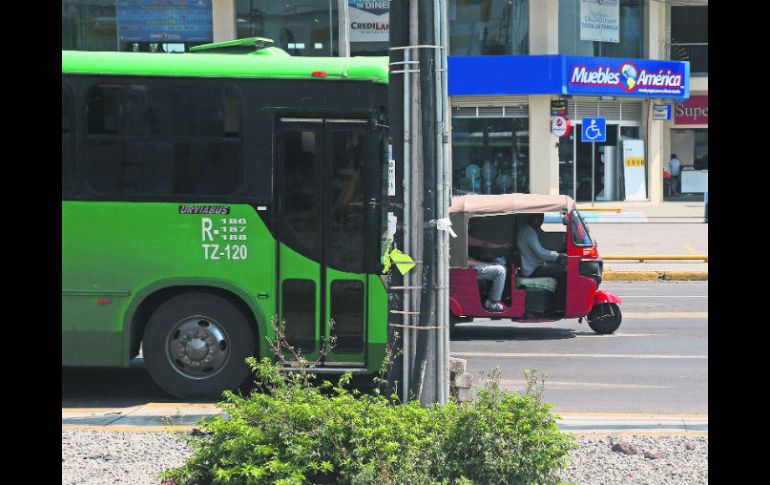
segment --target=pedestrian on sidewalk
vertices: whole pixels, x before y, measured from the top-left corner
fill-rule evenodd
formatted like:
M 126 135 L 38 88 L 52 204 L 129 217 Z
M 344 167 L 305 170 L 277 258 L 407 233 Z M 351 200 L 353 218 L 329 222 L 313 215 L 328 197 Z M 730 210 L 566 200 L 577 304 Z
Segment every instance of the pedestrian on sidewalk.
M 664 192 L 664 196 L 672 196 L 672 186 L 671 173 L 667 167 L 663 167 L 663 172 Z
M 670 163 L 672 180 L 673 192 L 674 195 L 681 195 L 681 184 L 680 180 L 681 170 L 681 161 L 678 159 L 676 154 L 672 154 Z

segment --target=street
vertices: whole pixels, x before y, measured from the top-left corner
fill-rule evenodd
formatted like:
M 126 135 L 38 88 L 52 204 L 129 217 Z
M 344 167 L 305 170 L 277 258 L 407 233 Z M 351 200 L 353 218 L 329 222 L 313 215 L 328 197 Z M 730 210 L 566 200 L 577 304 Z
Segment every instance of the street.
M 579 325 L 576 320 L 528 325 L 478 320 L 471 324 L 459 324 L 452 342 L 451 354 L 468 360 L 468 371 L 474 375 L 474 382 L 478 382 L 479 372 L 501 367 L 501 383 L 506 388 L 523 389 L 525 381 L 522 368 L 533 368 L 547 374 L 543 398 L 554 405 L 557 412 L 650 413 L 705 414 L 708 410 L 708 282 L 665 282 L 651 281 L 647 282 L 604 282 L 602 288 L 616 292 L 622 299 L 623 322 L 615 335 L 603 336 L 595 334 L 585 323 Z
M 537 324 L 517 324 L 477 320 L 473 323 L 459 324 L 451 343 L 451 354 L 468 360 L 468 371 L 474 375 L 474 388 L 481 384 L 479 371 L 500 367 L 502 384 L 507 388 L 522 389 L 524 384 L 523 368 L 534 368 L 548 374 L 543 398 L 555 405 L 556 412 L 580 412 L 705 414 L 708 410 L 708 315 L 707 282 L 651 282 L 603 282 L 602 288 L 616 292 L 625 301 L 621 306 L 624 316 L 620 329 L 614 335 L 600 336 L 575 320 Z M 62 368 L 62 408 L 135 406 L 151 402 L 179 402 L 155 386 L 139 358 L 127 369 Z

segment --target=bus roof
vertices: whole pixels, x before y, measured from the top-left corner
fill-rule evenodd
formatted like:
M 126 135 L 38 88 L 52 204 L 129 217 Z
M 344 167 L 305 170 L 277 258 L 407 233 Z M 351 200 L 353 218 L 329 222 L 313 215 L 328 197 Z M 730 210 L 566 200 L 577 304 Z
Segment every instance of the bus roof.
M 268 47 L 251 53 L 233 54 L 200 52 L 171 54 L 155 53 L 62 51 L 62 73 L 78 74 L 125 75 L 201 77 L 271 78 L 278 79 L 316 79 L 369 81 L 384 84 L 388 83 L 388 57 L 309 57 L 291 56 L 277 47 Z M 312 73 L 327 73 L 320 76 Z

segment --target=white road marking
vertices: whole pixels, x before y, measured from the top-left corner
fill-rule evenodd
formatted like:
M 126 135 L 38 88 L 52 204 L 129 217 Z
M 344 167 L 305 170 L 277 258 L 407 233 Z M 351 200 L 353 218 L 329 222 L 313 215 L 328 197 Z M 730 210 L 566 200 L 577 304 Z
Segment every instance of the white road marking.
M 620 299 L 627 298 L 708 298 L 708 295 L 617 295 Z
M 587 382 L 557 381 L 546 380 L 545 387 L 546 392 L 550 387 L 561 388 L 592 388 L 609 389 L 613 388 L 622 389 L 669 389 L 674 386 L 649 385 L 639 384 L 622 384 Z M 500 384 L 524 388 L 527 383 L 525 380 L 500 380 Z M 488 380 L 481 380 L 482 383 L 488 382 Z
M 623 319 L 665 319 L 663 318 L 672 319 L 708 319 L 708 312 L 630 312 L 622 314 Z
M 659 333 L 649 333 L 629 334 L 625 333 L 605 334 L 606 335 L 591 333 L 584 333 L 586 334 L 575 333 L 576 338 L 581 338 L 585 337 L 590 338 L 606 338 L 629 337 L 649 337 L 668 336 L 671 334 Z
M 698 312 L 695 311 L 691 312 L 622 312 L 622 319 L 664 319 L 708 319 L 708 312 Z M 497 324 L 508 327 L 511 325 L 507 322 L 501 322 L 487 318 L 475 318 L 474 323 L 478 324 L 480 323 Z M 512 322 L 515 323 L 520 323 L 525 324 L 528 322 Z M 526 327 L 530 329 L 535 327 Z
M 708 355 L 675 355 L 653 354 L 582 354 L 560 353 L 521 353 L 467 352 L 451 352 L 452 357 L 483 357 L 506 358 L 616 358 L 639 359 L 660 359 L 664 360 L 669 359 L 708 359 Z

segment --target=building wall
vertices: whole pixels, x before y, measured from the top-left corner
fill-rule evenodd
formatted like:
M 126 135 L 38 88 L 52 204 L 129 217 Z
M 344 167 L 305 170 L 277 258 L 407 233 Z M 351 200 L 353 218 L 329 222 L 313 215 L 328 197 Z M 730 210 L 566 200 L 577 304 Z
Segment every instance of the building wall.
M 559 192 L 559 168 L 558 147 L 559 139 L 550 133 L 550 101 L 559 96 L 545 95 L 529 95 L 527 99 L 529 128 L 529 190 L 533 192 L 554 194 Z M 652 202 L 660 202 L 663 198 L 662 170 L 669 163 L 671 152 L 671 130 L 678 128 L 671 122 L 652 121 L 652 105 L 666 102 L 666 100 L 643 100 L 642 107 L 641 137 L 646 141 L 648 176 L 648 196 Z M 560 0 L 530 0 L 528 12 L 529 18 L 529 55 L 559 54 L 559 10 Z M 669 59 L 671 5 L 666 2 L 644 0 L 644 56 L 653 59 Z M 212 0 L 213 41 L 218 42 L 235 39 L 239 35 L 236 26 L 236 0 Z M 708 94 L 708 76 L 696 76 L 691 79 L 691 94 Z M 505 97 L 496 96 L 477 104 L 481 106 L 505 106 Z M 63 5 L 63 23 L 65 19 L 65 5 L 70 11 L 78 0 L 67 0 Z M 68 22 L 75 17 L 67 15 Z M 455 107 L 455 99 L 449 101 Z M 464 105 L 468 105 L 467 98 Z
M 529 179 L 531 192 L 552 194 L 559 192 L 559 139 L 550 133 L 550 101 L 559 96 L 541 95 L 529 95 L 528 100 L 529 132 Z M 647 189 L 648 198 L 655 204 L 663 200 L 662 168 L 670 158 L 670 137 L 669 122 L 652 121 L 652 105 L 668 102 L 663 99 L 637 100 L 641 109 L 641 117 L 637 123 L 640 128 L 639 135 L 646 143 Z M 530 55 L 559 54 L 559 0 L 539 0 L 530 2 L 529 21 Z M 644 6 L 644 57 L 652 59 L 669 59 L 668 44 L 668 6 L 663 2 L 645 1 Z M 504 106 L 507 96 L 477 96 L 479 106 Z M 469 102 L 470 95 L 457 102 L 452 98 L 452 104 L 466 106 Z M 621 101 L 617 98 L 603 98 L 602 102 L 608 106 Z M 589 101 L 586 97 L 577 96 L 574 98 Z M 575 124 L 580 120 L 576 118 L 571 120 Z M 622 97 L 623 102 L 631 101 Z
M 549 95 L 531 95 L 529 99 L 530 165 L 530 189 L 531 193 L 558 194 L 559 190 L 558 157 L 558 138 L 550 132 L 550 100 L 557 98 Z M 534 55 L 558 54 L 558 0 L 530 1 L 530 53 Z
M 213 36 L 213 42 L 221 42 L 236 39 L 235 6 L 234 0 L 212 0 Z
M 665 122 L 663 133 L 662 148 L 663 158 L 662 167 L 670 167 L 671 154 L 675 151 L 672 147 L 674 140 L 672 136 L 672 131 L 677 130 L 689 129 L 696 130 L 708 130 L 708 124 L 690 125 L 692 124 L 681 124 L 677 125 L 672 114 L 672 120 Z M 695 96 L 708 96 L 708 74 L 704 75 L 700 73 L 691 76 L 690 81 L 690 94 L 691 98 Z M 665 15 L 665 31 L 667 46 L 668 47 L 673 40 L 671 30 L 672 17 L 671 10 L 672 5 L 667 5 Z M 708 0 L 696 0 L 687 4 L 687 6 L 708 6 Z M 683 159 L 681 152 L 676 154 Z M 667 48 L 666 55 L 669 53 Z

